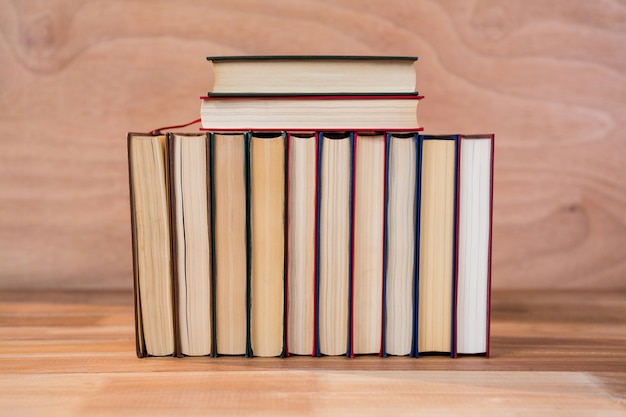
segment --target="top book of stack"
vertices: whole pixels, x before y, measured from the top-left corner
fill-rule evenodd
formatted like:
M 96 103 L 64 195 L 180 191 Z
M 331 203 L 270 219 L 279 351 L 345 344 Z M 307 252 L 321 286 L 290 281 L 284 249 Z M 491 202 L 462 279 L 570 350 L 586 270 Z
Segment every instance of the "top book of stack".
M 334 95 L 349 94 L 354 95 L 399 94 L 416 93 L 416 76 L 414 64 L 418 57 L 390 56 L 215 56 L 206 58 L 213 64 L 214 84 L 210 94 L 216 93 L 220 94 L 271 95 L 281 94 L 314 95 Z

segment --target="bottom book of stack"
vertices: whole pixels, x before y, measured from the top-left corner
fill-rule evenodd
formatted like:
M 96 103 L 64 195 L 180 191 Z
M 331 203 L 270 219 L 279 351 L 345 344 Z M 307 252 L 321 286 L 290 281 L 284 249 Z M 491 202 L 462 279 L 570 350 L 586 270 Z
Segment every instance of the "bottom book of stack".
M 128 143 L 137 356 L 200 356 L 381 355 L 489 355 L 490 299 L 494 135 L 424 135 L 413 132 L 259 132 L 249 131 L 152 134 L 128 133 Z

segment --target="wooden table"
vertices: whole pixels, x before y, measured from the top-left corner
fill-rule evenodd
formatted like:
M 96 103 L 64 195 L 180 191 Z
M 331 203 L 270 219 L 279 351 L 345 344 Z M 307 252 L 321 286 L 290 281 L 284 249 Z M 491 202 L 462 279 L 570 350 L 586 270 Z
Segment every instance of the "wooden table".
M 4 292 L 0 294 L 0 414 L 9 416 L 162 415 L 190 416 L 203 415 L 357 415 L 361 416 L 448 415 L 506 416 L 577 415 L 626 416 L 626 292 L 511 291 L 493 293 L 492 358 L 465 357 L 454 360 L 446 357 L 400 358 L 359 357 L 352 359 L 341 357 L 320 358 L 292 357 L 287 359 L 205 358 L 135 358 L 132 298 L 131 292 Z

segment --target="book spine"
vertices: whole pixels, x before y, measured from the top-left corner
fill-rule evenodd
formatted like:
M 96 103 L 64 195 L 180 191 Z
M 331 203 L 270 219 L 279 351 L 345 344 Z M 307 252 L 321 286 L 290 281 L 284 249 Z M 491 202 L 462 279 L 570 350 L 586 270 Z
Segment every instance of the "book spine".
M 419 266 L 419 215 L 421 183 L 421 177 L 420 162 L 421 158 L 420 135 L 416 133 L 412 136 L 415 144 L 416 153 L 415 168 L 415 181 L 414 202 L 415 206 L 414 217 L 414 226 L 413 230 L 414 234 L 413 273 L 413 282 L 412 317 L 413 321 L 412 330 L 412 343 L 410 356 L 418 357 L 417 330 L 418 322 L 417 318 L 419 294 L 418 276 Z
M 458 239 L 457 239 L 459 227 L 459 211 L 458 207 L 460 196 L 459 197 L 460 187 L 459 188 L 460 180 L 460 136 L 456 135 L 455 140 L 455 153 L 454 170 L 455 168 L 454 179 L 455 177 L 453 196 L 454 194 L 453 213 L 453 258 L 452 272 L 453 276 L 452 289 L 452 308 L 451 317 L 452 321 L 450 354 L 452 358 L 457 358 L 457 339 L 456 334 L 457 322 L 456 318 L 457 312 L 457 298 L 458 276 Z
M 314 339 L 312 355 L 317 357 L 321 356 L 319 334 L 319 298 L 320 276 L 319 272 L 320 254 L 320 224 L 321 202 L 321 164 L 323 148 L 323 133 L 319 132 L 315 133 L 316 147 L 316 159 L 315 210 L 315 241 L 314 270 Z
M 415 244 L 414 299 L 415 306 L 413 318 L 414 322 L 413 339 L 413 356 L 417 358 L 419 354 L 419 291 L 420 275 L 419 271 L 420 261 L 420 251 L 421 239 L 420 241 L 421 197 L 422 167 L 423 144 L 424 136 L 422 135 L 416 135 L 417 145 L 418 149 L 416 161 L 417 166 L 416 167 L 417 172 L 416 179 L 416 206 L 415 229 Z
M 289 193 L 289 155 L 290 137 L 287 132 L 282 132 L 283 148 L 283 162 L 284 166 L 283 173 L 284 177 L 283 182 L 283 242 L 284 246 L 283 253 L 283 341 L 283 349 L 280 357 L 289 357 L 288 340 L 288 301 L 287 297 L 288 293 L 288 254 L 289 243 L 288 234 L 289 221 L 288 223 Z
M 349 277 L 348 294 L 348 337 L 347 356 L 354 358 L 353 342 L 354 324 L 354 301 L 353 297 L 354 291 L 354 279 L 353 275 L 354 267 L 354 241 L 355 197 L 356 175 L 356 156 L 357 138 L 358 134 L 355 132 L 350 132 L 351 159 L 350 174 L 350 195 L 349 199 L 350 203 L 349 240 L 349 254 L 348 273 Z
M 490 357 L 490 336 L 491 302 L 491 280 L 492 258 L 492 246 L 493 224 L 493 199 L 494 167 L 495 135 L 491 135 L 491 153 L 490 170 L 489 211 L 489 233 L 488 256 L 488 262 L 487 269 L 488 267 L 487 304 L 487 318 L 486 341 L 486 357 Z
M 179 268 L 178 261 L 178 253 L 176 239 L 174 236 L 178 219 L 177 216 L 177 211 L 174 206 L 176 201 L 175 181 L 176 179 L 174 175 L 177 165 L 181 161 L 176 161 L 175 148 L 175 135 L 171 133 L 167 133 L 165 150 L 166 156 L 166 172 L 170 179 L 167 183 L 170 203 L 170 212 L 169 225 L 172 236 L 170 240 L 171 266 L 172 285 L 174 329 L 174 356 L 178 357 L 182 357 L 179 310 L 178 308 L 180 295 L 177 281 Z
M 386 346 L 386 326 L 387 308 L 386 295 L 387 287 L 388 237 L 388 213 L 389 197 L 388 193 L 389 185 L 389 158 L 391 135 L 388 131 L 384 138 L 385 142 L 384 171 L 384 194 L 383 227 L 382 279 L 382 306 L 381 329 L 381 344 L 379 356 L 387 357 Z
M 251 344 L 251 227 L 250 204 L 250 195 L 251 191 L 250 186 L 250 149 L 251 133 L 247 132 L 244 136 L 244 168 L 245 194 L 245 202 L 246 208 L 245 212 L 246 222 L 246 350 L 245 357 L 253 357 L 253 354 Z
M 211 255 L 211 305 L 212 347 L 213 357 L 218 357 L 217 346 L 217 324 L 216 291 L 216 261 L 215 238 L 215 208 L 214 157 L 214 133 L 207 133 L 206 139 L 207 143 L 207 158 L 209 177 L 207 182 L 209 185 L 209 215 Z
M 284 188 L 284 274 L 284 292 L 283 315 L 283 327 L 284 331 L 283 346 L 284 346 L 283 357 L 289 357 L 290 355 L 288 342 L 289 312 L 288 306 L 289 300 L 289 243 L 289 198 L 290 176 L 289 153 L 291 142 L 291 135 L 287 133 L 284 134 L 285 146 L 284 165 L 285 169 Z

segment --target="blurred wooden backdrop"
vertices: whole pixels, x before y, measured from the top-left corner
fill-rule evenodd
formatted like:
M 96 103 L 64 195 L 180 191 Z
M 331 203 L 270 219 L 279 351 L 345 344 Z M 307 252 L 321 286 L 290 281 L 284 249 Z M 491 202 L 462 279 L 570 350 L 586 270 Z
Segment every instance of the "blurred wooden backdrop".
M 427 97 L 420 103 L 419 118 L 428 133 L 495 132 L 497 137 L 494 217 L 493 288 L 540 287 L 626 288 L 626 2 L 615 0 L 466 0 L 316 0 L 76 1 L 64 0 L 0 1 L 0 288 L 131 288 L 130 234 L 125 133 L 188 121 L 199 116 L 199 96 L 207 91 L 213 79 L 205 55 L 250 54 L 360 54 L 419 55 L 416 71 L 419 91 Z

